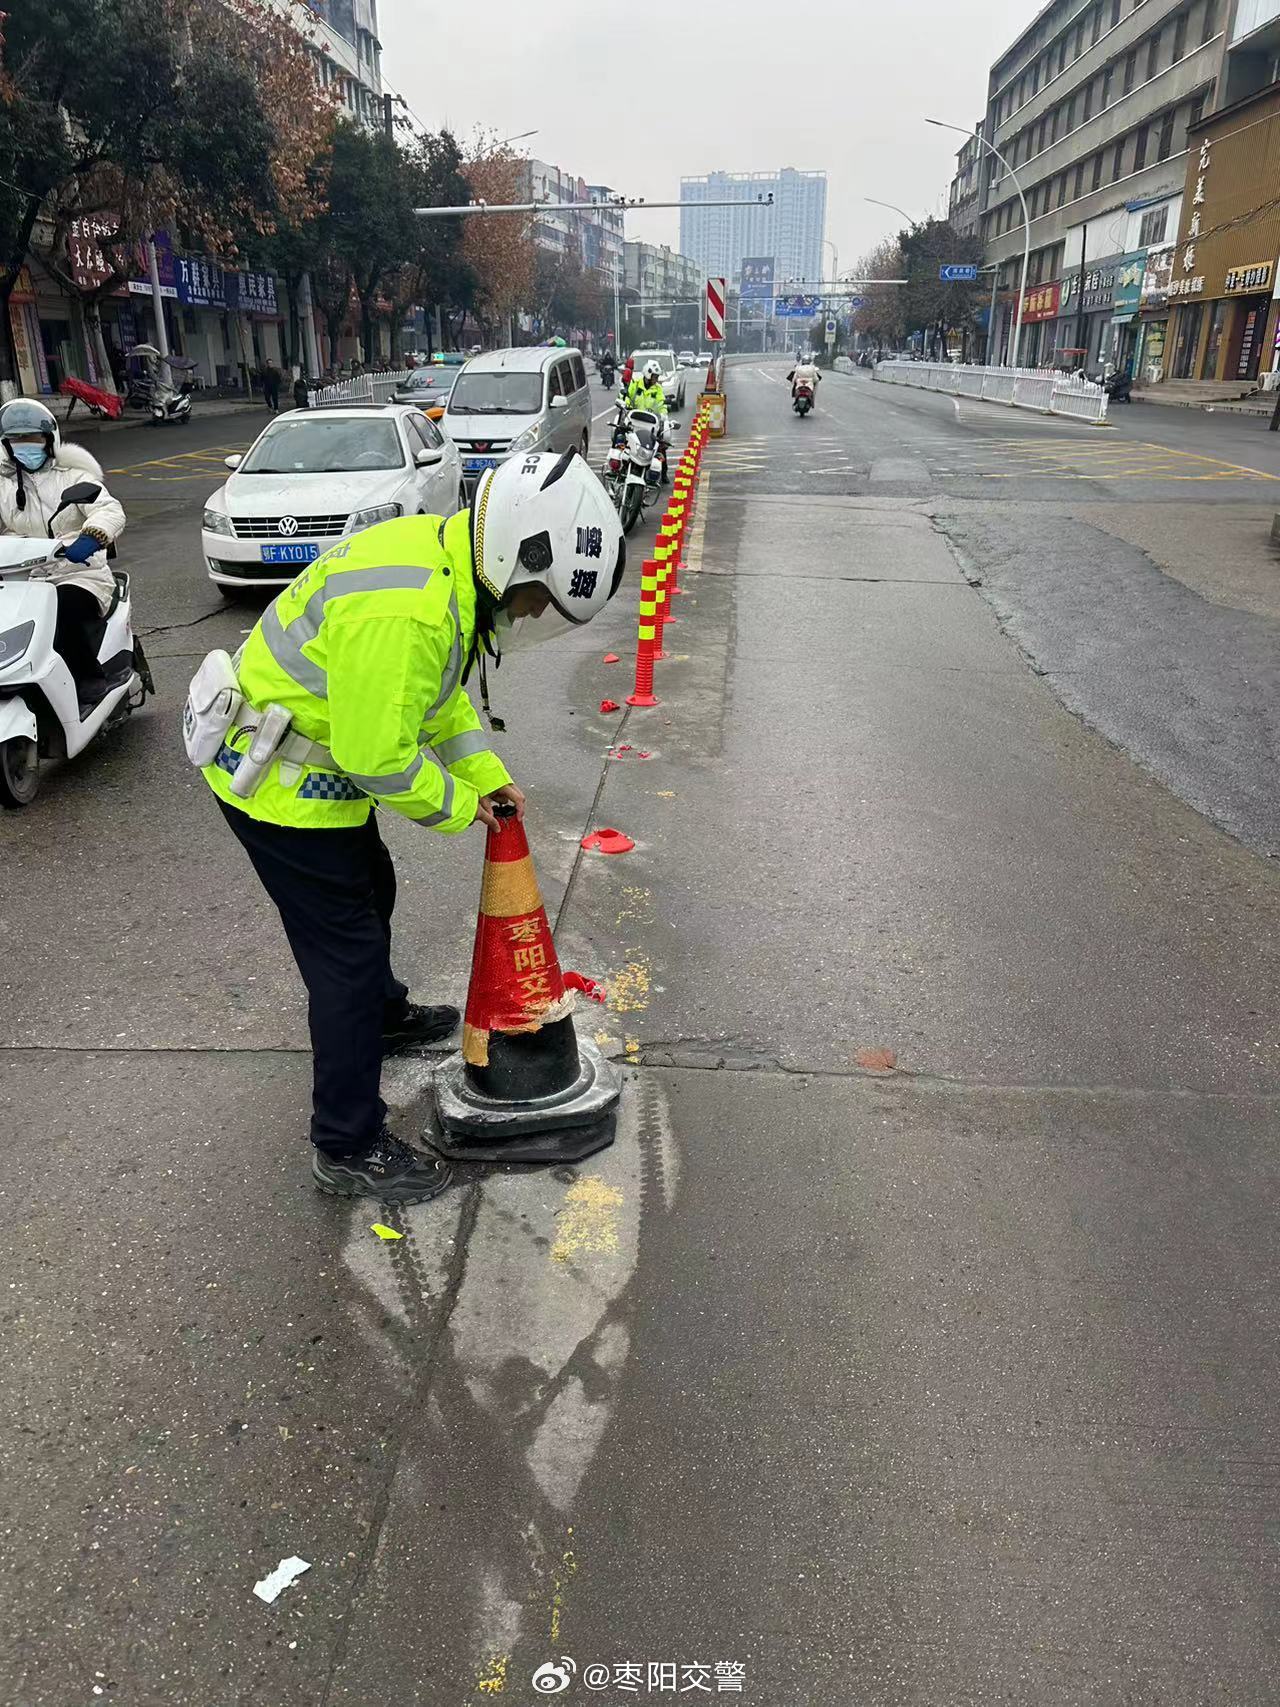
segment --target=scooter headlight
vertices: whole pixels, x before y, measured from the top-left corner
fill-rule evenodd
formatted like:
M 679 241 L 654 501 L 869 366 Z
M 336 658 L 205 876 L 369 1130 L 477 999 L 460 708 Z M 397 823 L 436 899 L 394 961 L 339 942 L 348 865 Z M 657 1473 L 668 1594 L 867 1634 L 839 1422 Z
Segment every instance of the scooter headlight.
M 0 672 L 22 659 L 28 649 L 34 632 L 34 621 L 27 621 L 0 632 Z

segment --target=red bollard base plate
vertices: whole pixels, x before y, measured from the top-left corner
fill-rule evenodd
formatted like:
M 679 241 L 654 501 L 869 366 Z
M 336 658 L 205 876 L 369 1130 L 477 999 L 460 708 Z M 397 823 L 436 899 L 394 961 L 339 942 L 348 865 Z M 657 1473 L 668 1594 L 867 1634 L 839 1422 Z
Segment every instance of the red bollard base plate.
M 626 703 L 631 706 L 640 707 L 650 707 L 657 706 L 660 702 L 653 694 L 637 694 L 633 693 L 627 697 Z

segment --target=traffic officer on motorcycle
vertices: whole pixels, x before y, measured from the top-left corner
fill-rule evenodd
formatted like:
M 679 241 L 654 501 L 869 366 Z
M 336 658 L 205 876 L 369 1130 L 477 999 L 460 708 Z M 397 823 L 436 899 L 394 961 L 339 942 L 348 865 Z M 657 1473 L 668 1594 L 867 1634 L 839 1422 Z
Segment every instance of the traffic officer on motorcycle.
M 101 618 L 105 616 L 115 595 L 115 583 L 106 552 L 124 530 L 126 513 L 106 489 L 102 468 L 85 449 L 62 441 L 56 417 L 40 402 L 25 397 L 12 400 L 0 409 L 0 532 L 47 540 L 56 534 L 63 544 L 50 576 L 58 599 L 54 646 L 72 674 L 82 708 L 97 703 L 107 690 L 97 653 Z M 76 484 L 96 487 L 96 496 L 81 503 L 62 504 L 62 493 Z
M 459 1023 L 456 1007 L 415 1005 L 391 968 L 390 941 L 396 874 L 376 827 L 374 807 L 396 812 L 416 824 L 453 835 L 477 823 L 496 829 L 495 802 L 510 801 L 522 818 L 525 799 L 485 734 L 463 686 L 477 664 L 487 711 L 486 661 L 537 635 L 529 627 L 550 608 L 579 626 L 602 611 L 622 577 L 626 550 L 617 516 L 600 480 L 575 451 L 514 456 L 482 477 L 471 509 L 450 517 L 412 516 L 377 524 L 323 553 L 272 603 L 243 645 L 233 668 L 243 703 L 204 776 L 278 911 L 308 994 L 313 1058 L 312 1173 L 322 1191 L 399 1203 L 425 1202 L 449 1184 L 449 1168 L 401 1143 L 387 1130 L 379 1083 L 383 1055 L 442 1039 Z M 286 725 L 268 752 L 255 745 L 274 720 Z
M 661 368 L 656 360 L 650 359 L 645 365 L 640 376 L 631 378 L 624 391 L 623 400 L 629 410 L 646 410 L 658 416 L 662 463 L 662 484 L 668 484 L 667 449 L 670 435 L 667 420 L 666 396 L 661 381 Z

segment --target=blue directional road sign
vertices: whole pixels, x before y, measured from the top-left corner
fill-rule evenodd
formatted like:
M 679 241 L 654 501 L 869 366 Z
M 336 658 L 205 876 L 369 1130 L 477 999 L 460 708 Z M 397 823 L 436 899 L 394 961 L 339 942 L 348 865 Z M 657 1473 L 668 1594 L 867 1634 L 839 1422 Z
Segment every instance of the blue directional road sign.
M 856 295 L 846 299 L 845 306 L 850 312 L 855 311 L 865 305 L 867 300 L 864 296 Z
M 747 258 L 742 261 L 741 268 L 740 296 L 742 301 L 769 301 L 774 295 L 774 258 Z
M 972 282 L 976 280 L 977 274 L 977 264 L 944 264 L 939 267 L 939 277 L 941 282 Z
M 821 297 L 804 295 L 776 297 L 774 305 L 775 315 L 786 317 L 814 317 L 823 310 L 823 301 Z

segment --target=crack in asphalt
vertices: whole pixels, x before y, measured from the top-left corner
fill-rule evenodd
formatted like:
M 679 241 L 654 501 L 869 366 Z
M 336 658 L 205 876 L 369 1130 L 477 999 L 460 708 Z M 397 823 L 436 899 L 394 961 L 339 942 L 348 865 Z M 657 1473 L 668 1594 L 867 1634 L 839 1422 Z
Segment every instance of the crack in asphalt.
M 1211 1090 L 1165 1084 L 1119 1084 L 1107 1082 L 994 1080 L 965 1078 L 898 1066 L 887 1070 L 828 1064 L 794 1063 L 730 1040 L 678 1039 L 643 1043 L 637 1053 L 614 1057 L 622 1067 L 682 1072 L 751 1072 L 788 1078 L 846 1079 L 903 1084 L 930 1090 L 1076 1096 L 1108 1095 L 1132 1098 L 1166 1097 L 1211 1103 L 1245 1101 L 1280 1105 L 1280 1091 L 1249 1091 Z M 310 1058 L 310 1046 L 230 1046 L 47 1044 L 0 1044 L 0 1057 L 27 1053 L 106 1056 L 157 1055 L 293 1055 Z M 423 1057 L 443 1057 L 452 1051 L 452 1045 L 436 1050 L 423 1050 Z
M 219 606 L 190 621 L 162 625 L 137 631 L 140 638 L 150 638 L 156 635 L 193 628 L 215 617 L 226 615 L 226 606 Z
M 424 1412 L 441 1357 L 446 1331 L 465 1279 L 470 1241 L 479 1213 L 482 1186 L 478 1180 L 462 1186 L 463 1198 L 455 1244 L 438 1307 L 428 1314 L 423 1336 L 424 1348 L 416 1378 L 409 1383 L 397 1414 L 387 1427 L 387 1437 L 395 1443 L 386 1460 L 386 1466 L 359 1559 L 350 1584 L 319 1697 L 318 1707 L 326 1707 L 339 1670 L 344 1664 L 353 1627 L 351 1613 L 368 1580 L 378 1552 L 390 1508 L 395 1481 L 406 1446 L 413 1437 L 413 1419 Z

